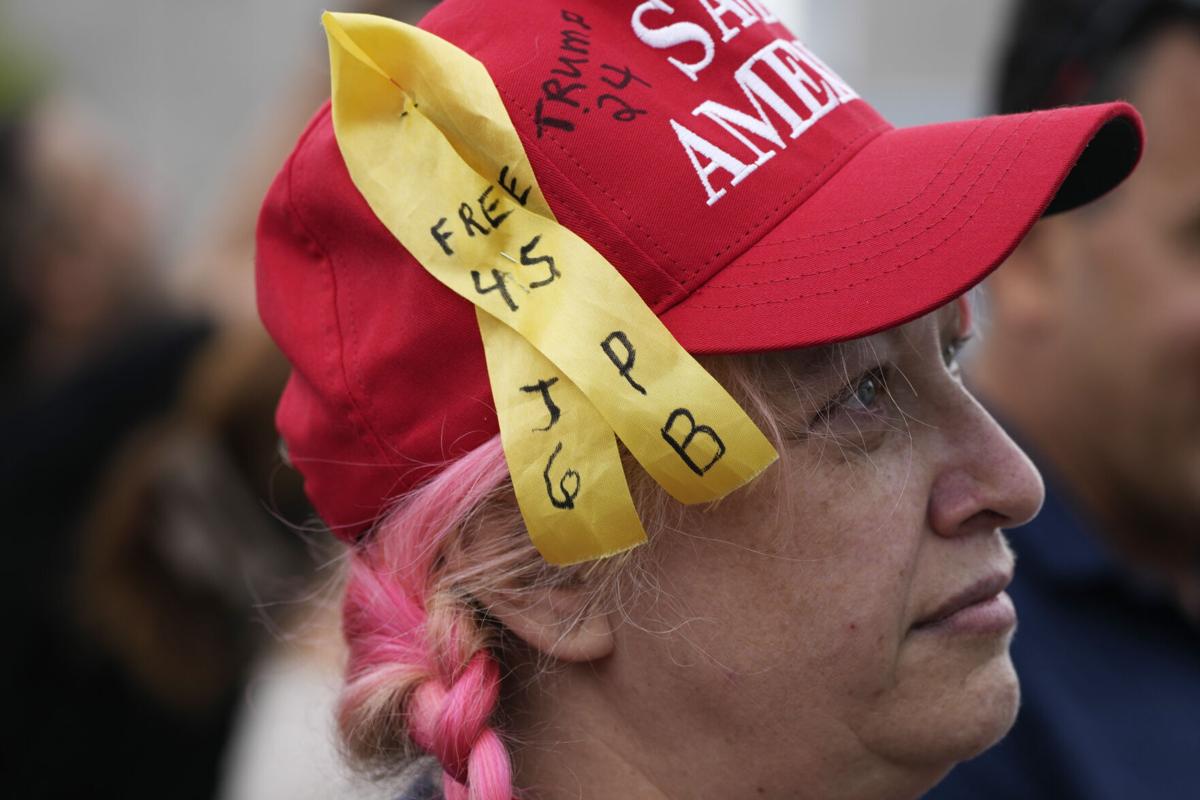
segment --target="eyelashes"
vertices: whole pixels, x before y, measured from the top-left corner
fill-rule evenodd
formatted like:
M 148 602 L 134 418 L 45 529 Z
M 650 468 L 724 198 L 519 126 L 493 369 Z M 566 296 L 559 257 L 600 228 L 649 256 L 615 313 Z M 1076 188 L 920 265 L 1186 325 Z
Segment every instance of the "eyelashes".
M 909 385 L 904 375 L 897 375 L 897 369 L 889 364 L 882 364 L 865 370 L 850 380 L 831 398 L 811 416 L 808 422 L 809 432 L 848 433 L 858 438 L 876 428 L 893 428 L 891 424 L 900 413 L 893 388 L 899 378 L 899 386 Z M 960 354 L 974 335 L 970 331 L 948 339 L 941 350 L 942 365 L 955 380 L 961 380 Z
M 818 410 L 812 417 L 809 424 L 810 428 L 814 428 L 831 423 L 839 413 L 871 414 L 888 395 L 888 367 L 882 365 L 863 372 L 851 381 L 833 398 Z
M 893 368 L 888 365 L 881 365 L 862 372 L 843 387 L 835 396 L 813 415 L 809 422 L 805 437 L 834 444 L 843 457 L 855 454 L 865 456 L 883 445 L 890 433 L 903 427 L 900 411 L 893 398 L 890 386 L 893 376 Z

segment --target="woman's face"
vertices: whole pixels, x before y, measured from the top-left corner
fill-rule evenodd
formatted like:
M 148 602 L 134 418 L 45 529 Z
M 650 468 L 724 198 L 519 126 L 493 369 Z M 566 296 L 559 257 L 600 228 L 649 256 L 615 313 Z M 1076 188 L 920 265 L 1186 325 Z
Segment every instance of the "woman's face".
M 993 744 L 1011 726 L 1018 704 L 1018 683 L 1007 651 L 1016 620 L 1004 589 L 1012 574 L 1013 558 L 1000 531 L 1033 517 L 1044 494 L 1035 468 L 968 393 L 958 379 L 955 357 L 963 336 L 958 303 L 913 322 L 838 349 L 781 355 L 775 372 L 795 388 L 785 393 L 769 386 L 775 403 L 789 404 L 780 470 L 706 514 L 690 514 L 685 531 L 666 531 L 655 546 L 660 591 L 642 593 L 619 632 L 611 674 L 633 694 L 616 701 L 660 731 L 664 748 L 705 731 L 731 772 L 731 796 L 795 796 L 798 785 L 821 797 L 850 796 L 911 783 L 915 795 L 953 764 Z

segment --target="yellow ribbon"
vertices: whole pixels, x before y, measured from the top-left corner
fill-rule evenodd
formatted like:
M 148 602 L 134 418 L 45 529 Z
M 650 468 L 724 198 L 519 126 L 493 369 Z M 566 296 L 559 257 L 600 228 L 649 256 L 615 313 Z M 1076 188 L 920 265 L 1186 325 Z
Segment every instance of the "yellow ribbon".
M 736 402 L 676 341 L 619 272 L 582 238 L 558 224 L 539 188 L 519 138 L 486 68 L 469 54 L 425 31 L 378 16 L 326 12 L 323 19 L 330 45 L 334 129 L 348 172 L 378 218 L 431 275 L 476 306 L 504 448 L 518 502 L 534 545 L 551 564 L 570 564 L 615 554 L 646 540 L 620 462 L 614 432 L 652 477 L 677 499 L 687 504 L 716 500 L 751 480 L 778 457 L 772 446 Z

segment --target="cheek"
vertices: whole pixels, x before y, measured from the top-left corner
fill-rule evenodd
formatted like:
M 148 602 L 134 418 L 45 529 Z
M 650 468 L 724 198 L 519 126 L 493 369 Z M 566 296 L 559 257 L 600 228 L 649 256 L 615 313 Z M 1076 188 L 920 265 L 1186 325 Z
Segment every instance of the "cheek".
M 912 580 L 926 525 L 927 485 L 902 433 L 870 455 L 837 453 L 795 467 L 789 483 L 796 510 L 778 525 L 759 529 L 760 543 L 778 542 L 779 557 L 761 566 L 753 581 L 758 592 L 770 586 L 761 640 L 776 642 L 776 658 L 788 658 L 792 673 L 800 672 L 821 685 L 822 701 L 840 704 L 861 702 L 885 690 L 894 680 L 900 642 L 908 625 Z
M 667 632 L 666 636 L 637 642 L 638 675 L 659 675 L 664 691 L 677 694 L 693 713 L 751 735 L 821 736 L 858 727 L 895 687 L 902 639 L 909 624 L 913 574 L 924 534 L 929 481 L 915 461 L 906 437 L 900 434 L 868 457 L 852 453 L 792 456 L 779 486 L 791 500 L 746 497 L 694 517 L 686 535 L 671 535 L 657 546 L 661 579 L 650 603 L 632 615 L 639 628 Z

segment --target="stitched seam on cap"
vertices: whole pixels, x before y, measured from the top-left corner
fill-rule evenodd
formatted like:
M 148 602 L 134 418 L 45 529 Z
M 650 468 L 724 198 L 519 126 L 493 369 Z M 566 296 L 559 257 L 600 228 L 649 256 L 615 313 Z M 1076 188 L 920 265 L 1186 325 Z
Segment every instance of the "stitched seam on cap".
M 795 255 L 741 264 L 746 267 L 791 262 L 799 258 L 808 259 L 841 252 L 875 240 L 901 229 L 920 218 L 931 209 L 935 208 L 973 164 L 970 160 L 958 170 L 940 195 L 923 210 L 888 229 L 838 247 L 804 253 L 799 256 Z M 736 283 L 712 283 L 700 288 L 698 292 L 722 289 L 744 288 L 790 282 L 837 271 L 860 264 L 876 256 L 869 257 L 813 272 L 801 272 L 761 281 L 751 281 Z M 1005 147 L 1019 132 L 1024 122 L 1010 131 L 972 181 L 962 192 L 960 200 L 966 198 L 985 175 Z M 921 236 L 946 219 L 958 206 L 952 206 L 943 216 L 936 219 L 906 238 L 900 240 L 875 255 L 891 252 Z
M 361 437 L 370 441 L 383 462 L 380 466 L 388 465 L 387 449 L 359 406 L 351 387 L 346 364 L 345 349 L 338 306 L 338 284 L 333 266 L 333 261 L 327 250 L 319 241 L 303 218 L 295 202 L 293 187 L 295 166 L 298 158 L 289 160 L 287 175 L 287 202 L 292 215 L 303 233 L 320 255 L 326 269 L 332 290 L 333 332 L 337 346 L 337 362 L 350 409 L 350 417 Z M 319 126 L 315 123 L 305 134 L 297 145 L 297 154 L 302 152 Z M 326 118 L 330 116 L 331 110 L 328 105 L 323 113 Z
M 713 263 L 734 247 L 738 245 L 747 238 L 757 233 L 761 236 L 761 229 L 771 223 L 775 216 L 783 207 L 796 202 L 796 198 L 808 190 L 810 186 L 829 170 L 846 152 L 850 148 L 870 134 L 877 136 L 885 129 L 891 129 L 889 124 L 885 121 L 862 131 L 852 139 L 848 141 L 823 164 L 819 170 L 766 214 L 762 222 L 743 232 L 738 238 L 716 251 L 701 265 L 685 274 L 682 282 L 686 286 L 700 273 L 710 268 Z M 779 220 L 774 220 L 775 225 L 779 224 Z
M 759 302 L 735 304 L 696 304 L 689 307 L 698 310 L 730 310 L 782 304 L 808 298 L 825 296 L 842 292 L 872 282 L 906 267 L 938 250 L 954 238 L 974 219 L 1023 154 L 1033 137 L 1040 128 L 1042 119 L 1039 124 L 1027 135 L 1021 146 L 998 179 L 992 189 L 982 195 L 976 208 L 953 230 L 940 241 L 908 260 L 892 266 L 880 272 L 842 286 L 820 291 L 801 294 L 784 298 L 773 298 Z M 949 217 L 958 208 L 953 208 L 936 222 L 940 223 Z M 842 268 L 864 263 L 872 259 L 868 258 L 843 266 Z
M 962 151 L 973 134 L 981 127 L 982 121 L 978 121 L 962 139 L 954 152 L 944 160 L 937 172 L 932 175 L 925 184 L 904 202 L 892 208 L 879 212 L 873 217 L 863 219 L 839 228 L 813 232 L 805 235 L 758 243 L 759 247 L 771 247 L 816 239 L 857 230 L 880 220 L 913 204 L 928 191 L 935 181 L 945 173 L 951 163 Z M 990 131 L 968 158 L 967 164 L 971 163 L 979 151 L 991 136 Z M 908 218 L 907 222 L 919 217 L 937 204 L 939 197 L 920 211 Z M 750 266 L 775 262 L 765 261 L 763 262 L 744 262 L 739 266 Z M 997 124 L 992 131 L 1001 127 Z

